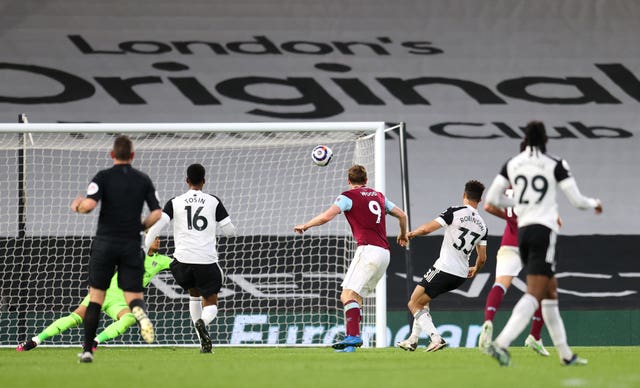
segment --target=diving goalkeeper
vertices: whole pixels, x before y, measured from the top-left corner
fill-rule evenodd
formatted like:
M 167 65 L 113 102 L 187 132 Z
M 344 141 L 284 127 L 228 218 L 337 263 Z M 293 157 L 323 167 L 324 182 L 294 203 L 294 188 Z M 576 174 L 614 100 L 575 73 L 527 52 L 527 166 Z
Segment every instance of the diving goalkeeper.
M 130 326 L 134 325 L 136 321 L 127 304 L 122 290 L 118 288 L 117 272 L 113 277 L 107 290 L 105 300 L 101 310 L 115 321 L 96 336 L 93 345 L 94 350 L 99 344 L 122 335 Z M 16 351 L 28 351 L 36 347 L 46 340 L 62 333 L 71 328 L 80 326 L 82 324 L 89 301 L 89 295 L 87 295 L 76 309 L 68 315 L 60 318 L 52 323 L 40 333 L 28 340 L 21 343 L 17 346 Z M 172 258 L 157 253 L 161 241 L 156 237 L 150 246 L 144 263 L 145 269 L 142 286 L 146 287 L 159 272 L 169 269 Z

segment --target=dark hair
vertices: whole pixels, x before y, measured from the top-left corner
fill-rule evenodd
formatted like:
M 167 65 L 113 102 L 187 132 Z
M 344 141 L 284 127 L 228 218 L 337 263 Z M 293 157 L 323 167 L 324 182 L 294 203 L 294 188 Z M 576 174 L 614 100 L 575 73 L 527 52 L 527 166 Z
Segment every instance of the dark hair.
M 120 135 L 114 140 L 113 150 L 115 158 L 120 161 L 126 161 L 130 160 L 133 152 L 133 144 L 131 140 L 128 136 L 124 135 Z
M 364 185 L 367 181 L 367 172 L 364 166 L 360 165 L 353 165 L 348 172 L 348 178 L 350 183 L 358 185 L 359 184 Z
M 204 183 L 205 175 L 205 168 L 200 164 L 195 163 L 189 166 L 187 170 L 187 178 L 190 184 L 195 185 L 199 185 Z
M 537 147 L 541 152 L 546 152 L 546 147 L 547 137 L 545 128 L 544 124 L 540 121 L 530 121 L 525 128 L 525 140 L 527 145 L 531 147 Z
M 470 200 L 479 202 L 481 200 L 485 187 L 480 181 L 476 180 L 471 180 L 466 182 L 464 191 L 468 199 Z
M 520 143 L 519 148 L 520 152 L 522 152 L 526 149 L 527 143 L 526 139 L 523 139 Z

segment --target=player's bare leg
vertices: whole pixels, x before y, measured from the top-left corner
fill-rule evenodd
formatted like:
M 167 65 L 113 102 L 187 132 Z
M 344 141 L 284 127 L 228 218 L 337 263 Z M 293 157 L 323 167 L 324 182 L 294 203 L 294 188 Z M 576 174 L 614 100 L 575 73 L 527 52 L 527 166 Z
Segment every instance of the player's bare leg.
M 447 344 L 441 337 L 433 322 L 430 314 L 429 305 L 431 298 L 425 291 L 424 286 L 417 285 L 414 290 L 408 303 L 409 310 L 414 317 L 414 321 L 411 334 L 407 340 L 395 344 L 402 349 L 412 351 L 416 349 L 420 333 L 423 331 L 430 335 L 431 341 L 426 351 L 433 352 L 444 348 Z

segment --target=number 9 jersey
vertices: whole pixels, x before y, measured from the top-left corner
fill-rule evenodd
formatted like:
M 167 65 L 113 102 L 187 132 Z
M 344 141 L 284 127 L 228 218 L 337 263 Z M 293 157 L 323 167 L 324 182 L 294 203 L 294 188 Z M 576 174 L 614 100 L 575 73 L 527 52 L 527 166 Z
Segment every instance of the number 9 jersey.
M 464 206 L 450 207 L 444 211 L 435 220 L 445 229 L 439 257 L 433 265 L 435 268 L 447 273 L 461 277 L 467 278 L 469 271 L 469 256 L 478 245 L 487 245 L 488 229 L 485 222 L 476 209 L 469 205 Z
M 190 190 L 185 193 L 168 201 L 163 210 L 173 221 L 173 227 L 175 246 L 173 257 L 181 263 L 200 264 L 209 264 L 218 262 L 218 256 L 216 244 L 217 227 L 223 227 L 231 222 L 227 211 L 218 197 L 198 190 Z
M 363 186 L 343 192 L 334 202 L 344 214 L 351 228 L 353 235 L 357 242 L 358 246 L 369 245 L 374 245 L 385 249 L 389 249 L 389 245 L 386 232 L 386 213 L 390 212 L 396 205 L 387 199 L 383 194 L 373 189 Z

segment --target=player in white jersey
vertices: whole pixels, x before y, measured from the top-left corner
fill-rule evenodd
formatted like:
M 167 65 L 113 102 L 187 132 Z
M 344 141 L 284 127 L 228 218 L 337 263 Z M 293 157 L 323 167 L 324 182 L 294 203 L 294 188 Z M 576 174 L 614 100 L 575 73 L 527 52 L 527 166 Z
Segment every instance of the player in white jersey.
M 596 214 L 602 213 L 602 206 L 599 200 L 582 196 L 570 172 L 567 162 L 559 158 L 546 154 L 547 135 L 543 122 L 531 121 L 525 129 L 527 147 L 524 151 L 509 160 L 494 180 L 487 194 L 487 203 L 503 208 L 513 206 L 518 219 L 518 233 L 520 257 L 527 270 L 527 291 L 515 306 L 509 320 L 502 331 L 489 347 L 489 353 L 503 366 L 510 365 L 510 355 L 506 349 L 525 328 L 537 308 L 541 304 L 542 314 L 547 328 L 563 365 L 583 365 L 588 362 L 573 353 L 567 343 L 565 328 L 558 309 L 557 280 L 555 276 L 555 246 L 558 227 L 558 212 L 556 198 L 557 187 L 561 189 L 573 205 L 580 209 L 595 209 Z M 512 200 L 503 194 L 510 184 L 515 192 Z
M 429 306 L 430 301 L 439 295 L 458 288 L 469 278 L 473 278 L 486 262 L 486 249 L 488 230 L 485 222 L 479 214 L 477 209 L 484 190 L 484 185 L 476 179 L 466 182 L 463 197 L 463 206 L 450 207 L 433 220 L 408 233 L 408 239 L 431 233 L 444 226 L 445 230 L 439 257 L 424 276 L 422 281 L 416 286 L 408 303 L 408 307 L 414 318 L 411 335 L 407 339 L 396 344 L 404 350 L 413 351 L 417 348 L 419 337 L 422 331 L 426 331 L 431 340 L 426 352 L 432 352 L 442 349 L 447 345 L 440 335 L 431 318 Z M 474 266 L 469 266 L 469 257 L 475 248 L 477 255 Z
M 215 196 L 201 192 L 205 181 L 205 168 L 199 164 L 193 164 L 188 167 L 186 182 L 190 188 L 187 192 L 168 201 L 163 210 L 161 219 L 149 230 L 145 239 L 147 244 L 153 241 L 161 229 L 172 220 L 175 245 L 174 258 L 170 268 L 176 281 L 190 296 L 189 311 L 201 344 L 201 353 L 211 353 L 212 343 L 207 327 L 215 318 L 217 314 L 218 294 L 222 286 L 223 274 L 218 262 L 216 239 L 218 228 L 227 236 L 235 234 L 236 229 L 220 199 Z

